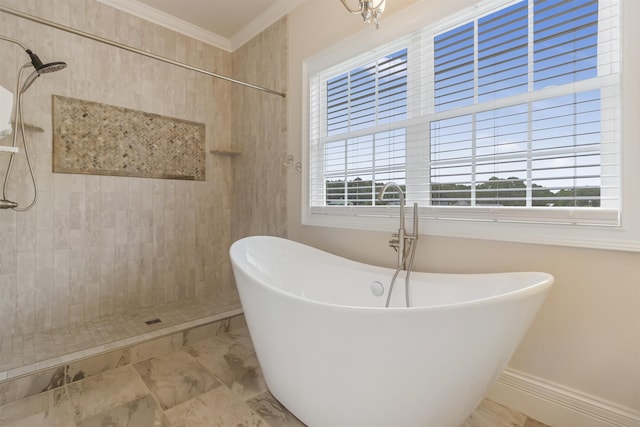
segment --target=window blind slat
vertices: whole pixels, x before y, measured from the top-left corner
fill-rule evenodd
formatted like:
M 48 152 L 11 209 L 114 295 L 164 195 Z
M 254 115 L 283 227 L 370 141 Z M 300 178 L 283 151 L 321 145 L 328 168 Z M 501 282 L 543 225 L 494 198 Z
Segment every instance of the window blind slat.
M 618 148 L 616 83 L 618 44 L 615 21 L 616 14 L 602 9 L 601 2 L 617 2 L 613 0 L 523 0 L 468 20 L 441 30 L 430 28 L 393 45 L 388 54 L 363 54 L 327 71 L 312 98 L 320 103 L 317 125 L 310 126 L 315 135 L 311 156 L 311 201 L 319 206 L 377 206 L 376 193 L 384 182 L 395 179 L 406 190 L 408 200 L 418 200 L 422 207 L 459 208 L 468 211 L 471 218 L 487 217 L 551 221 L 555 214 L 541 215 L 539 209 L 554 209 L 560 217 L 565 214 L 562 208 L 582 208 L 600 212 L 567 221 L 614 221 L 618 194 Z M 531 214 L 502 214 L 502 207 L 530 210 Z

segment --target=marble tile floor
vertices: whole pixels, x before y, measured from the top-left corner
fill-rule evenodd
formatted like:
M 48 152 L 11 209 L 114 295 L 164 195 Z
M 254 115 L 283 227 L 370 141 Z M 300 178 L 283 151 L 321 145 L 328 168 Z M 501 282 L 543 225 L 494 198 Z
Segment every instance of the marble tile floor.
M 0 331 L 0 381 L 17 377 L 78 359 L 165 335 L 183 329 L 194 327 L 215 321 L 222 317 L 227 317 L 241 313 L 240 302 L 236 292 L 226 295 L 219 295 L 148 307 L 107 317 L 102 319 L 72 324 L 62 327 L 20 335 L 4 334 Z M 145 321 L 159 318 L 161 322 L 149 325 Z
M 67 384 L 62 387 L 0 407 L 0 427 L 62 426 L 67 427 L 253 427 L 305 427 L 302 423 L 278 403 L 267 390 L 246 327 L 229 333 L 208 338 L 174 352 L 160 355 Z M 546 427 L 538 422 L 489 400 L 484 400 L 462 427 Z

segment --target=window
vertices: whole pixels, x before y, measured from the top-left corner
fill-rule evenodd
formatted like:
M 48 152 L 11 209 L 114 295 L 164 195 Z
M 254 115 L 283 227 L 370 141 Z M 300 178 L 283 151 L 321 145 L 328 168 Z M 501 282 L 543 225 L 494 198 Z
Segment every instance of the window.
M 376 204 L 376 183 L 392 180 L 405 180 L 405 136 L 403 128 L 371 133 L 370 129 L 406 119 L 407 97 L 407 50 L 403 49 L 335 77 L 326 82 L 326 131 L 327 137 L 324 144 L 324 202 L 328 205 L 351 205 L 370 206 Z
M 522 0 L 495 7 L 495 1 L 448 19 L 448 23 L 422 28 L 378 48 L 329 67 L 313 70 L 310 75 L 309 178 L 308 216 L 358 217 L 363 218 L 389 215 L 385 205 L 398 204 L 395 198 L 376 199 L 379 189 L 390 180 L 403 186 L 409 203 L 417 202 L 420 218 L 451 221 L 464 220 L 504 223 L 594 226 L 620 226 L 620 220 L 619 49 L 619 15 L 616 0 Z
M 435 108 L 438 113 L 475 105 L 481 106 L 472 113 L 430 122 L 431 176 L 431 204 L 440 206 L 601 207 L 601 145 L 616 141 L 604 141 L 600 128 L 601 89 L 579 91 L 575 83 L 593 81 L 593 87 L 601 88 L 597 73 L 598 4 L 597 0 L 583 1 L 536 0 L 532 3 L 533 19 L 529 25 L 529 2 L 524 0 L 436 36 L 434 46 L 434 62 Z M 549 87 L 558 87 L 565 96 L 543 95 L 538 99 L 524 103 L 509 103 L 504 108 L 493 108 L 492 104 L 497 100 L 510 98 L 517 102 L 521 94 L 538 93 Z M 610 220 L 618 221 L 613 214 Z

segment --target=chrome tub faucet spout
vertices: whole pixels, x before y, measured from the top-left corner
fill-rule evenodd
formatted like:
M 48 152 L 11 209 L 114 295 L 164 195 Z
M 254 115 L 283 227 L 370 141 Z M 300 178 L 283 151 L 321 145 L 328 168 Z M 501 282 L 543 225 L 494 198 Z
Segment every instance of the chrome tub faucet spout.
M 399 185 L 394 182 L 389 182 L 381 188 L 377 200 L 382 201 L 387 190 L 391 188 L 397 192 L 400 204 L 399 221 L 399 228 L 397 233 L 392 234 L 392 238 L 389 242 L 389 246 L 395 249 L 398 255 L 398 261 L 396 271 L 392 279 L 387 296 L 386 307 L 389 307 L 392 290 L 398 275 L 400 271 L 406 270 L 405 285 L 405 294 L 406 306 L 410 307 L 409 298 L 409 281 L 415 253 L 418 236 L 418 210 L 417 203 L 414 203 L 413 210 L 413 228 L 412 233 L 407 233 L 405 227 L 405 198 L 403 190 Z
M 378 197 L 378 201 L 383 201 L 385 193 L 389 188 L 393 188 L 397 192 L 400 206 L 400 212 L 399 217 L 400 223 L 398 233 L 392 235 L 392 238 L 389 242 L 389 246 L 395 249 L 398 255 L 398 268 L 403 268 L 403 263 L 405 243 L 405 202 L 404 193 L 401 187 L 394 182 L 387 182 L 380 191 Z
M 382 202 L 387 190 L 391 188 L 397 192 L 400 206 L 399 219 L 399 227 L 398 232 L 392 235 L 393 238 L 389 241 L 389 246 L 394 248 L 398 253 L 398 268 L 405 269 L 408 251 L 411 245 L 410 243 L 418 238 L 417 203 L 414 203 L 413 218 L 413 228 L 412 233 L 407 233 L 405 226 L 405 199 L 404 192 L 400 186 L 394 182 L 388 182 L 381 189 L 378 196 L 378 200 Z

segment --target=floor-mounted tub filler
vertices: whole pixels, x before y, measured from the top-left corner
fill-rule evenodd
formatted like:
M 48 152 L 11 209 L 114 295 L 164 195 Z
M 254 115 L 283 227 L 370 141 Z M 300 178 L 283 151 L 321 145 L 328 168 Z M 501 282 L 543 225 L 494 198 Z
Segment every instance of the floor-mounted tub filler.
M 303 422 L 312 427 L 459 427 L 476 407 L 506 365 L 540 308 L 553 282 L 552 275 L 536 272 L 461 275 L 413 272 L 409 296 L 413 306 L 406 308 L 403 284 L 394 289 L 389 308 L 385 308 L 386 294 L 394 270 L 355 262 L 289 240 L 263 236 L 240 239 L 231 246 L 230 255 L 247 323 L 266 382 L 273 395 Z

